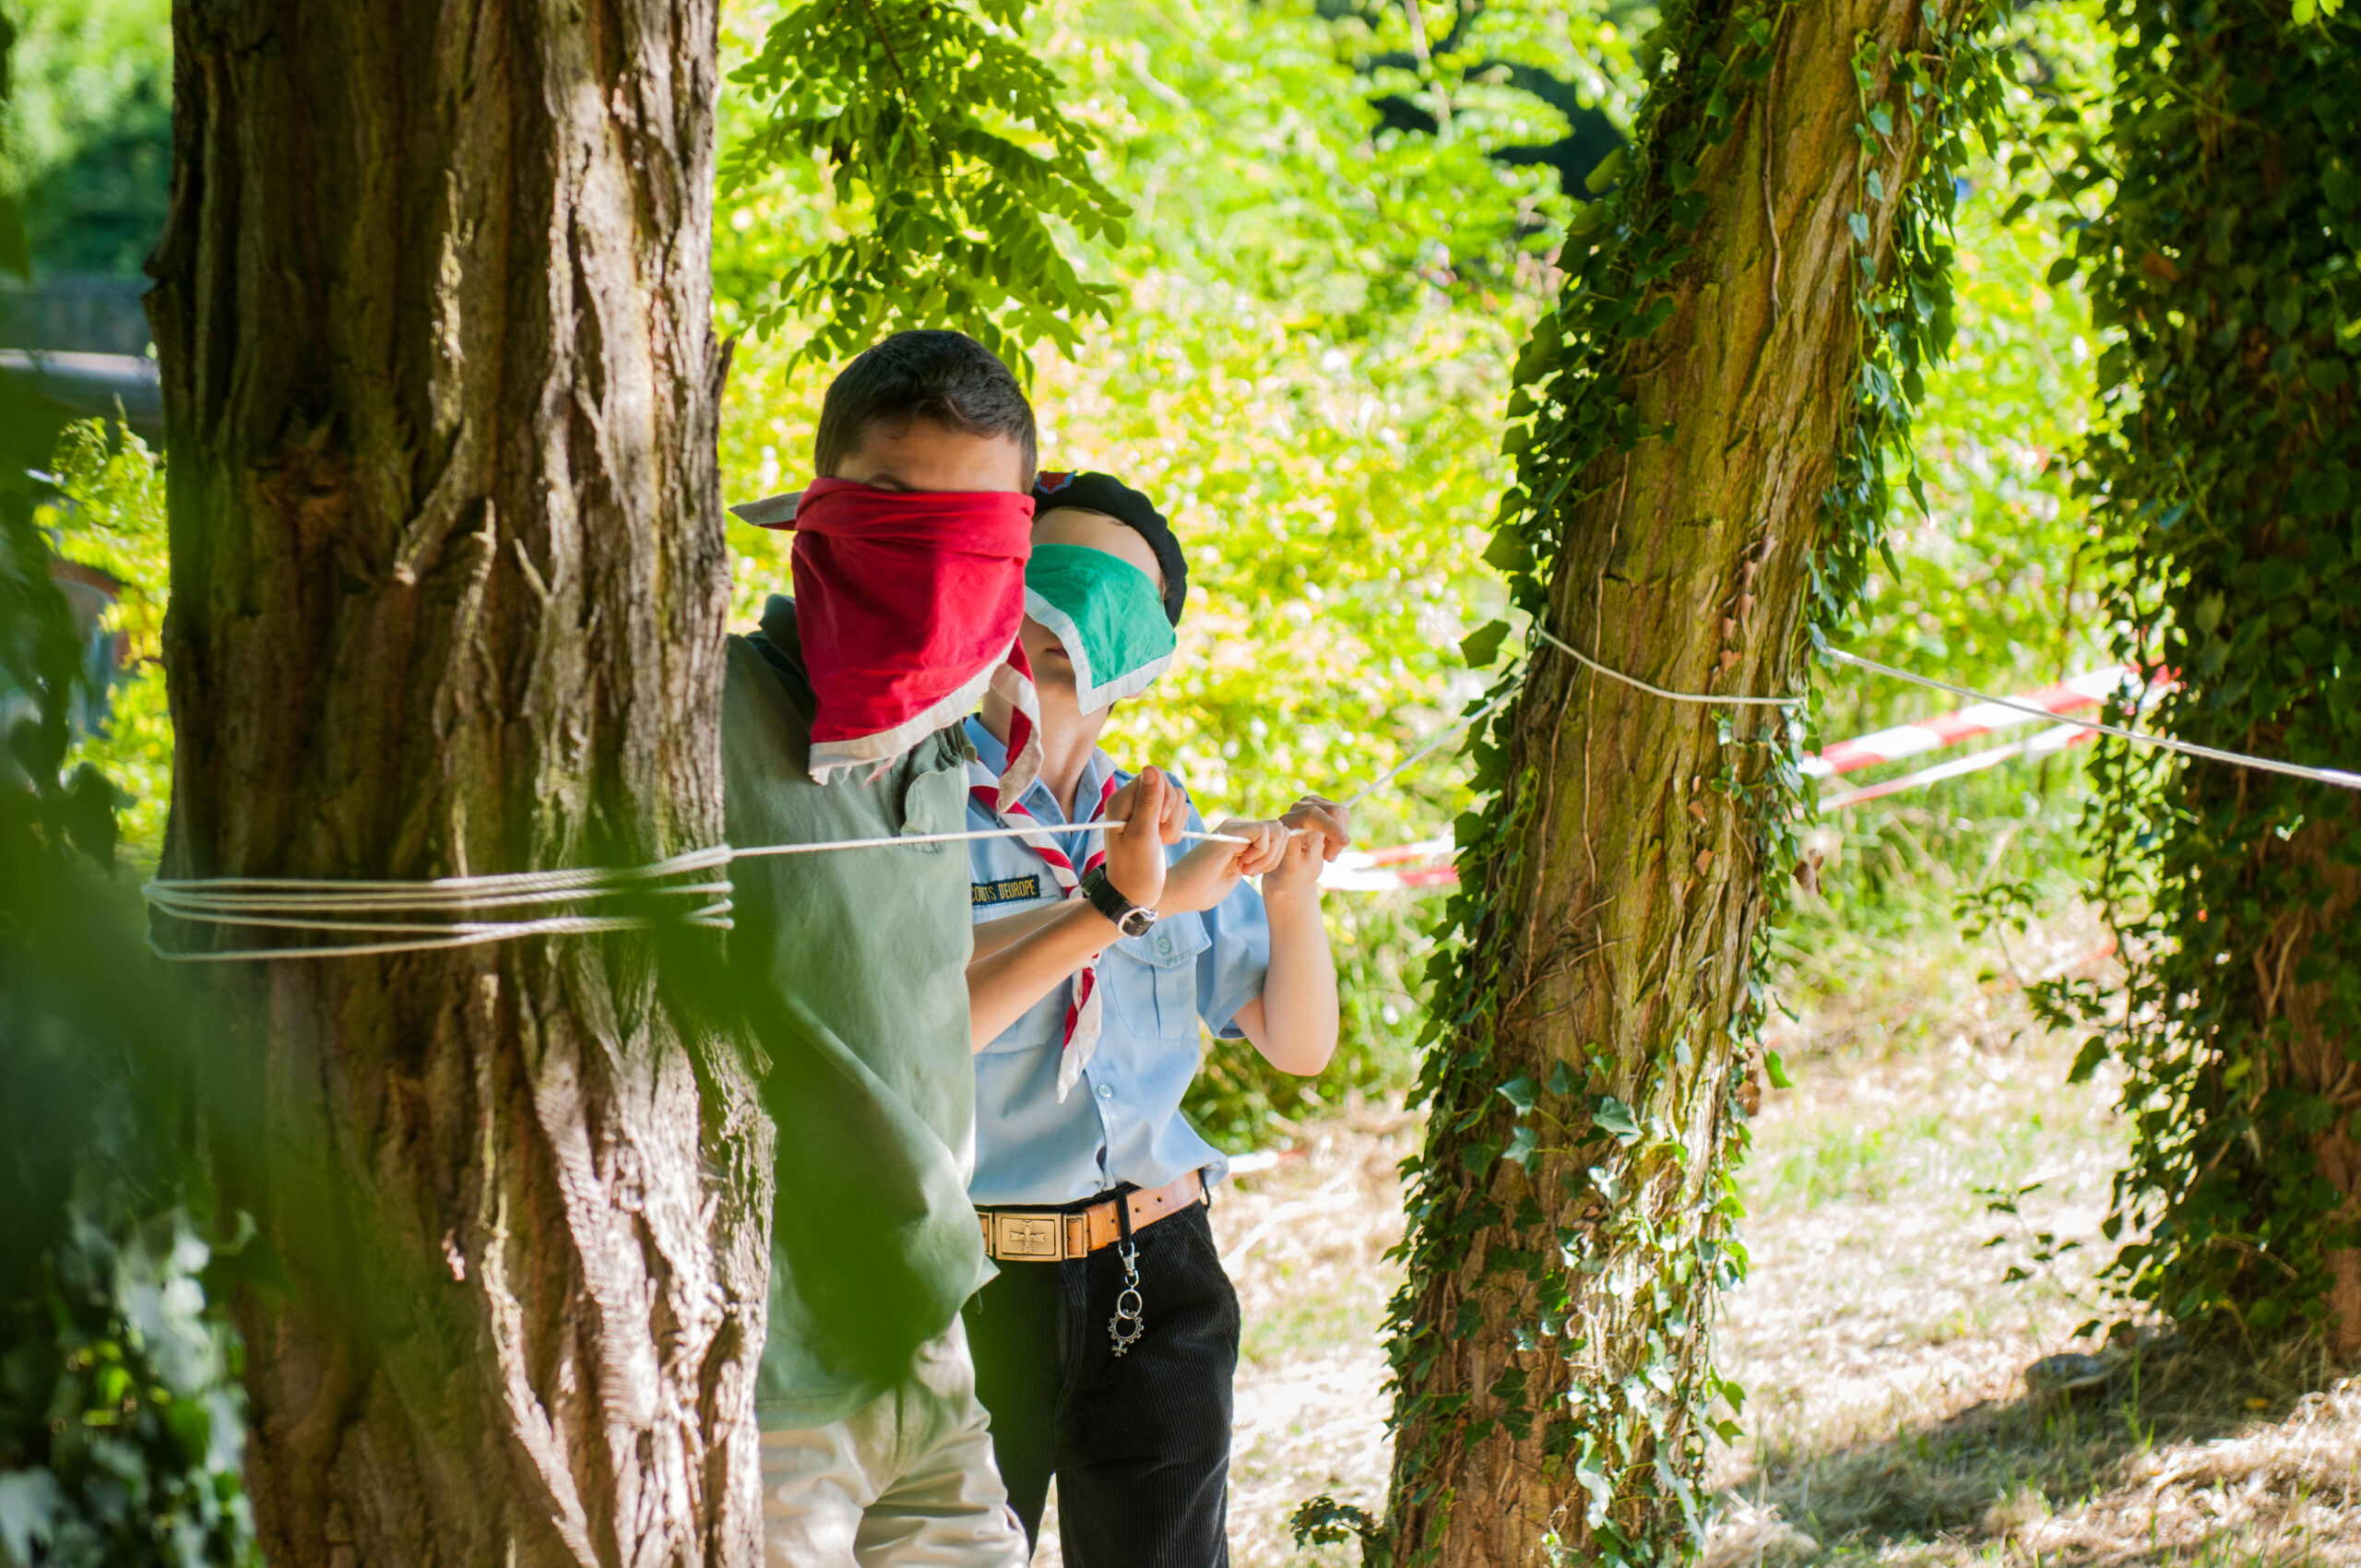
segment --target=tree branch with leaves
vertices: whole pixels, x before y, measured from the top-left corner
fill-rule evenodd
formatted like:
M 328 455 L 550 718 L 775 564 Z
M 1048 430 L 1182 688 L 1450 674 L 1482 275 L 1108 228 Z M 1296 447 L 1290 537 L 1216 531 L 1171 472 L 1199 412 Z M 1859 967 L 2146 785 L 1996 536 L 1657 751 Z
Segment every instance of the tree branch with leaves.
M 823 361 L 846 357 L 898 327 L 945 327 L 964 330 L 1020 369 L 1031 345 L 1047 340 L 1072 353 L 1086 323 L 1112 320 L 1119 291 L 1084 280 L 1062 247 L 1053 220 L 1083 241 L 1120 245 L 1128 211 L 1089 167 L 1096 137 L 1063 109 L 1057 77 L 1021 43 L 1025 0 L 987 0 L 976 9 L 928 0 L 812 0 L 772 26 L 758 54 L 730 77 L 764 105 L 765 119 L 723 157 L 720 176 L 724 196 L 759 184 L 775 166 L 798 158 L 821 158 L 836 199 L 840 234 L 791 265 L 748 317 L 756 332 L 808 327 L 801 353 Z

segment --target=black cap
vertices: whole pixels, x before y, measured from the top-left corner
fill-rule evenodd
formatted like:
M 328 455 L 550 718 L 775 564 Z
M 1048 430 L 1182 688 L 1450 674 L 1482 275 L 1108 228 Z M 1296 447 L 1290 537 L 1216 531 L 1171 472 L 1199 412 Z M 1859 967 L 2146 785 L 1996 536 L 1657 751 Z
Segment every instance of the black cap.
M 1164 576 L 1163 603 L 1169 623 L 1178 626 L 1187 588 L 1186 560 L 1168 521 L 1145 495 L 1106 474 L 1087 471 L 1046 471 L 1039 474 L 1033 490 L 1038 515 L 1058 507 L 1071 507 L 1097 512 L 1112 517 L 1142 535 L 1154 550 Z

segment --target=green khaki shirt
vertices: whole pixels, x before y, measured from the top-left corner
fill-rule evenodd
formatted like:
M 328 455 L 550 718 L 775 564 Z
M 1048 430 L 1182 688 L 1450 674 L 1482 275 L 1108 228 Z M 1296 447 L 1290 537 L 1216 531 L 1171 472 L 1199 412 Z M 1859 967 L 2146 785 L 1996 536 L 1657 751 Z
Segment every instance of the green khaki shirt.
M 964 1301 L 992 1276 L 965 1189 L 973 1166 L 973 1080 L 965 969 L 972 951 L 966 846 L 954 843 L 739 859 L 731 865 L 735 925 L 729 946 L 740 1002 L 768 1060 L 762 1093 L 776 1127 L 777 1186 L 767 1335 L 757 1392 L 758 1420 L 766 1431 L 824 1424 L 848 1417 L 906 1376 L 916 1348 L 947 1330 Z M 801 673 L 792 601 L 773 596 L 758 635 L 729 638 L 722 728 L 727 837 L 737 848 L 955 831 L 965 826 L 968 745 L 955 724 L 927 738 L 874 780 L 840 771 L 826 787 L 813 783 L 806 766 L 814 703 Z

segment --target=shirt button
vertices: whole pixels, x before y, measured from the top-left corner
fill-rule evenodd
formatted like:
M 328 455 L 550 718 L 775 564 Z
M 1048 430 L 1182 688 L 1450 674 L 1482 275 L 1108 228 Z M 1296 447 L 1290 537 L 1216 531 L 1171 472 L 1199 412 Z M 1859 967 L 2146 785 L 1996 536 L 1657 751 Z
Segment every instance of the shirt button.
M 1171 952 L 1171 942 L 1169 936 L 1159 936 L 1156 944 L 1157 950 L 1161 954 L 1168 955 Z
M 1111 1085 L 1102 1084 L 1097 1087 L 1097 1094 L 1102 1099 L 1111 1099 L 1115 1092 Z

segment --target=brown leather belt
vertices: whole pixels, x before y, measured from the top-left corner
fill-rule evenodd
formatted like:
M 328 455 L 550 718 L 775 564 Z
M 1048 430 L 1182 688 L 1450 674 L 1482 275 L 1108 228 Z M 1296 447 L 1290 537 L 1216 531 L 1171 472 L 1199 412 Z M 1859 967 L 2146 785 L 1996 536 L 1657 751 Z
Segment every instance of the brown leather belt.
M 1077 1211 L 985 1209 L 978 1210 L 987 1253 L 996 1261 L 1061 1261 L 1080 1257 L 1114 1244 L 1123 1234 L 1117 1217 L 1117 1199 L 1109 1198 Z M 1124 1200 L 1130 1208 L 1130 1228 L 1134 1233 L 1205 1199 L 1200 1172 L 1192 1170 L 1158 1190 L 1132 1192 Z

